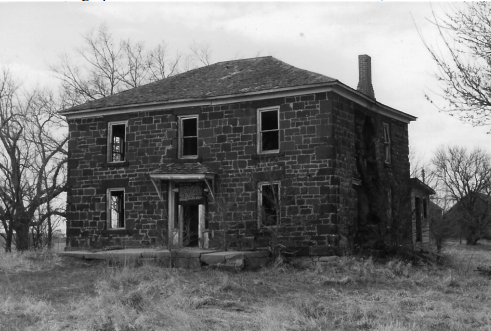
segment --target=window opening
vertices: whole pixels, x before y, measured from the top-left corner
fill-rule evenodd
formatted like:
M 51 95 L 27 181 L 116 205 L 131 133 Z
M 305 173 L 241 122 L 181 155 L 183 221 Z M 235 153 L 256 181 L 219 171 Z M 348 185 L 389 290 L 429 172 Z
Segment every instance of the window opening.
M 390 127 L 389 124 L 385 123 L 383 124 L 384 134 L 384 146 L 385 162 L 386 164 L 390 164 L 391 158 L 390 147 L 391 149 L 390 131 Z
M 125 161 L 125 138 L 126 124 L 110 124 L 109 127 L 110 137 L 109 142 L 110 146 L 109 147 L 110 151 L 109 156 L 109 162 L 120 162 Z
M 109 227 L 114 229 L 115 228 L 125 228 L 124 213 L 124 190 L 108 190 L 108 200 L 109 208 L 108 212 L 109 218 Z
M 259 207 L 261 224 L 265 226 L 272 226 L 277 225 L 278 221 L 279 204 L 280 200 L 279 193 L 279 183 L 261 183 L 259 186 L 260 191 L 259 194 Z
M 181 157 L 185 158 L 188 157 L 198 157 L 198 130 L 197 126 L 198 122 L 198 117 L 187 117 L 185 118 L 180 118 L 180 139 Z
M 259 110 L 259 117 L 260 147 L 260 151 L 264 152 L 267 151 L 279 151 L 279 122 L 278 109 Z

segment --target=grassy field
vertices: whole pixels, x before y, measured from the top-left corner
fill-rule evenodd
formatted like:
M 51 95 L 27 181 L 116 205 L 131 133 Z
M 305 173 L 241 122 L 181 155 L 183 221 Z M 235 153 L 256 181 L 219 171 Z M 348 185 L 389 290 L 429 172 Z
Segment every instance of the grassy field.
M 450 257 L 449 265 L 443 267 L 415 266 L 401 261 L 393 260 L 383 263 L 375 263 L 370 259 L 343 257 L 322 270 L 298 270 L 285 265 L 256 272 L 230 273 L 211 270 L 187 270 L 165 269 L 147 265 L 142 267 L 114 267 L 106 264 L 74 259 L 63 259 L 45 252 L 0 257 L 0 330 L 177 330 L 434 330 L 491 330 L 491 280 L 473 271 L 479 265 L 491 266 L 491 243 L 470 247 L 451 242 L 445 251 Z

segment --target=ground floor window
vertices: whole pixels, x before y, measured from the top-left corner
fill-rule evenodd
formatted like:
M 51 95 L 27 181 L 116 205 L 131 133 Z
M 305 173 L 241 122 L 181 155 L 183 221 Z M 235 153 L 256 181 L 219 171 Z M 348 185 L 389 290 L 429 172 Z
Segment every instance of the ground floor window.
M 121 228 L 125 228 L 124 211 L 124 196 L 125 194 L 124 189 L 107 189 L 107 204 L 108 208 L 107 212 L 108 218 L 108 228 L 112 229 Z
M 262 182 L 258 184 L 258 195 L 259 215 L 259 219 L 260 225 L 265 226 L 272 226 L 277 225 L 278 221 L 279 214 L 280 196 L 280 186 L 278 182 Z

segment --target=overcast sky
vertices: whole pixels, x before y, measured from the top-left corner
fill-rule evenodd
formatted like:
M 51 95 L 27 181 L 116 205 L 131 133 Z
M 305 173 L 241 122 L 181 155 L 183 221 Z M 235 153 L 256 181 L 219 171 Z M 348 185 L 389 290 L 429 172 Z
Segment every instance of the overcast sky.
M 425 99 L 425 95 L 438 90 L 433 74 L 436 69 L 418 34 L 417 28 L 431 45 L 437 42 L 435 27 L 428 23 L 432 10 L 439 14 L 459 4 L 413 2 L 409 3 L 373 2 L 323 3 L 208 3 L 204 2 L 183 4 L 159 2 L 144 3 L 110 2 L 92 2 L 0 3 L 0 65 L 9 65 L 26 84 L 57 85 L 49 70 L 49 64 L 55 64 L 62 53 L 74 54 L 73 49 L 82 44 L 82 35 L 104 23 L 116 39 L 129 38 L 134 41 L 144 41 L 147 48 L 153 48 L 164 39 L 173 51 L 179 50 L 184 53 L 193 41 L 211 44 L 213 62 L 264 55 L 271 55 L 291 65 L 335 78 L 356 89 L 358 78 L 358 54 L 369 54 L 372 58 L 373 86 L 377 100 L 389 106 L 418 117 L 409 127 L 410 146 L 428 161 L 436 148 L 444 144 L 487 147 L 491 136 L 486 134 L 489 128 L 473 127 L 443 113 Z

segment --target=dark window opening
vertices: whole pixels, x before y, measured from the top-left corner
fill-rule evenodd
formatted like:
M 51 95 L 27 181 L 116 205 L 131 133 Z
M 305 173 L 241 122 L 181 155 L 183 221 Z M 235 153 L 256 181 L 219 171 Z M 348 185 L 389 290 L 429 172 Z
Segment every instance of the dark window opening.
M 109 191 L 109 224 L 110 228 L 125 228 L 124 213 L 124 191 Z
M 198 137 L 197 122 L 198 124 L 197 118 L 181 118 L 181 156 L 183 157 L 198 156 Z
M 426 219 L 427 217 L 427 200 L 425 199 L 423 199 L 423 218 Z
M 390 128 L 389 124 L 384 123 L 383 130 L 384 128 L 384 159 L 386 164 L 390 164 L 391 162 L 391 147 L 390 132 Z
M 260 119 L 261 151 L 279 150 L 279 135 L 278 114 L 278 110 L 270 110 L 266 111 L 260 111 Z
M 124 123 L 119 125 L 112 125 L 111 149 L 111 157 L 110 162 L 120 162 L 125 160 L 125 127 Z
M 277 225 L 278 221 L 279 203 L 279 184 L 264 184 L 260 186 L 260 203 L 261 221 L 262 225 L 267 226 L 272 226 Z

